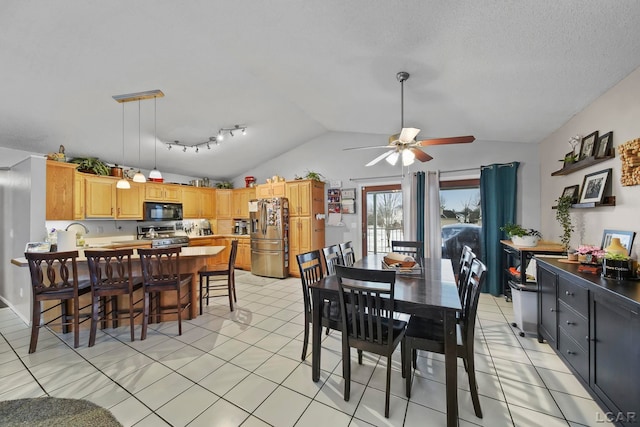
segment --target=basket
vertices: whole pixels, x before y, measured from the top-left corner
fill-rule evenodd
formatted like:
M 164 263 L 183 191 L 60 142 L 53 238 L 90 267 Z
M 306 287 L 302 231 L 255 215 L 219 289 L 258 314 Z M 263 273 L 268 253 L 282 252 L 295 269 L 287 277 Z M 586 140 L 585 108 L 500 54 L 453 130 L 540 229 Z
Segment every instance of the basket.
M 411 268 L 415 266 L 417 262 L 413 261 L 401 261 L 389 258 L 386 255 L 384 258 L 384 263 L 389 266 L 405 268 Z

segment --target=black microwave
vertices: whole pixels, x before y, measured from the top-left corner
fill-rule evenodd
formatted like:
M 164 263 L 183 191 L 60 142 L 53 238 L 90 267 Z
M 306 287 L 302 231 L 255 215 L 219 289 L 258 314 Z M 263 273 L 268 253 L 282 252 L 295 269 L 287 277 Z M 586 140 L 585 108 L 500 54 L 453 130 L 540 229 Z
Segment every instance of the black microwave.
M 144 202 L 144 221 L 164 221 L 183 220 L 183 211 L 182 204 L 175 203 Z

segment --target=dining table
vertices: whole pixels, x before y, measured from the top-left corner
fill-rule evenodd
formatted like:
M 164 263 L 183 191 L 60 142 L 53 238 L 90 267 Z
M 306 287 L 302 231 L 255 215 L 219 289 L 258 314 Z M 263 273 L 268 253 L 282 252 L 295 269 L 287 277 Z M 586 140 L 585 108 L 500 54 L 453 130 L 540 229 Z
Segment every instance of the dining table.
M 447 426 L 458 426 L 457 381 L 457 348 L 456 325 L 457 313 L 461 312 L 461 304 L 457 289 L 452 265 L 450 259 L 432 258 L 424 258 L 415 269 L 397 269 L 394 292 L 395 294 L 393 311 L 411 315 L 431 317 L 439 312 L 444 320 L 445 338 L 445 366 Z M 320 377 L 321 346 L 322 330 L 321 318 L 323 300 L 339 301 L 339 284 L 335 274 L 326 276 L 316 282 L 309 285 L 312 295 L 312 378 L 315 383 Z M 370 254 L 355 263 L 353 267 L 374 270 L 388 268 L 384 262 L 384 254 Z

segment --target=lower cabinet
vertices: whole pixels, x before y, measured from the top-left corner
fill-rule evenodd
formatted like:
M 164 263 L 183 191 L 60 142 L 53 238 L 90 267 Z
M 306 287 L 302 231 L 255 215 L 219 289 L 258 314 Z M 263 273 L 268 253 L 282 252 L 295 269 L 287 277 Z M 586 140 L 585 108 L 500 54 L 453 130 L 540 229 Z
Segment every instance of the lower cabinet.
M 226 237 L 212 236 L 210 237 L 200 237 L 190 239 L 189 246 L 223 246 L 226 248 L 215 257 L 213 261 L 216 264 L 227 264 L 229 259 L 231 245 L 233 240 L 238 240 L 238 250 L 235 264 L 236 268 L 247 271 L 251 271 L 251 263 L 250 242 L 249 238 Z
M 577 273 L 577 265 L 560 263 L 556 260 L 540 258 L 537 263 L 539 291 L 538 306 L 538 328 L 539 340 L 545 339 L 603 408 L 602 418 L 621 426 L 636 426 L 640 416 L 640 283 L 631 281 L 623 282 L 610 281 L 599 276 Z
M 247 271 L 251 271 L 251 256 L 250 239 L 246 238 L 239 239 L 237 256 L 236 261 L 236 267 L 243 270 Z

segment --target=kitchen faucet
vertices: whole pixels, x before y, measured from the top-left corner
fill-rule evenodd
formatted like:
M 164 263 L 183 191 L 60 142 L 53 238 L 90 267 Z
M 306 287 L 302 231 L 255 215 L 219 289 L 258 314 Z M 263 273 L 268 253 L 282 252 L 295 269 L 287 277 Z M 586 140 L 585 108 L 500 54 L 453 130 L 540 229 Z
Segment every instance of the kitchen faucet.
M 74 225 L 79 225 L 83 227 L 85 231 L 86 235 L 87 234 L 89 233 L 89 229 L 83 224 L 79 222 L 73 222 L 68 225 L 65 230 L 68 231 L 71 226 Z

